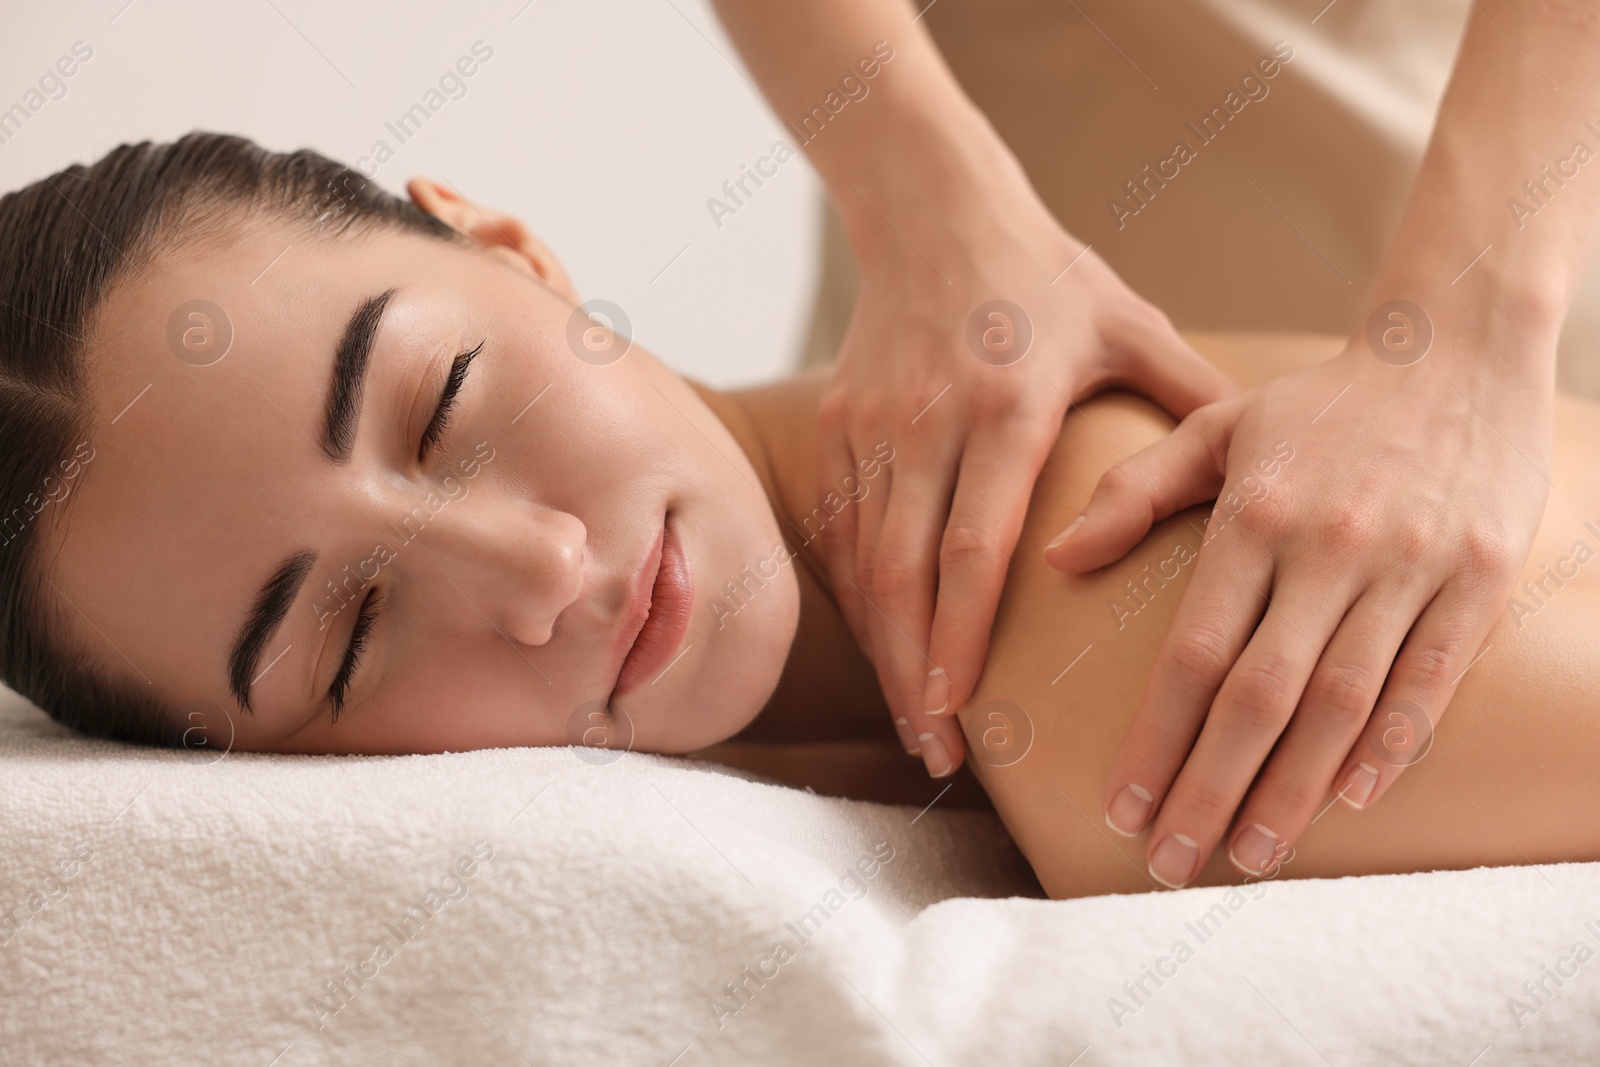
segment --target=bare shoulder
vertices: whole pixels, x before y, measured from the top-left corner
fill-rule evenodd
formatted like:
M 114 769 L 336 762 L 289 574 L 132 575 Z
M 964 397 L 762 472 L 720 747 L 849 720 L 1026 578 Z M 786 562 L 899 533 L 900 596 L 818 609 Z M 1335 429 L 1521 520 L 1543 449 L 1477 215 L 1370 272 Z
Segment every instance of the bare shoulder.
M 1104 469 L 1169 433 L 1175 421 L 1157 406 L 1131 393 L 1112 390 L 1076 406 L 1063 423 L 1062 432 L 1038 480 L 1002 594 L 983 674 L 969 703 L 959 714 L 969 745 L 968 761 L 1049 895 L 1056 898 L 1149 889 L 1138 844 L 1108 831 L 1101 817 L 1101 787 L 1182 588 L 1173 579 L 1186 574 L 1198 548 L 1198 510 L 1165 520 L 1123 561 L 1088 575 L 1068 576 L 1051 569 L 1043 558 L 1043 546 L 1079 512 Z M 1148 575 L 1155 594 L 1132 599 L 1125 586 Z
M 984 671 L 971 703 L 960 713 L 973 768 L 1051 897 L 1150 890 L 1142 839 L 1125 838 L 1105 826 L 1102 795 L 1112 762 L 1198 557 L 1210 506 L 1194 508 L 1163 521 L 1123 560 L 1081 577 L 1056 573 L 1043 559 L 1043 546 L 1078 514 L 1105 469 L 1170 433 L 1176 420 L 1150 402 L 1127 392 L 1107 392 L 1074 407 L 1039 479 L 1007 577 Z M 1449 713 L 1463 738 L 1406 777 L 1363 821 L 1325 819 L 1294 875 L 1328 875 L 1451 865 L 1493 853 L 1496 842 L 1443 834 L 1429 812 L 1453 798 L 1446 779 L 1478 780 L 1511 810 L 1522 780 L 1496 771 L 1509 747 L 1523 745 L 1527 765 L 1552 768 L 1569 755 L 1493 725 L 1507 702 L 1536 693 L 1531 706 L 1561 708 L 1560 690 L 1584 686 L 1600 669 L 1575 643 L 1591 645 L 1600 599 L 1574 587 L 1600 584 L 1598 571 L 1568 579 L 1559 599 L 1525 629 L 1506 618 L 1492 637 L 1498 650 L 1466 679 Z M 1600 539 L 1584 522 L 1600 518 L 1600 403 L 1562 395 L 1555 403 L 1553 485 L 1544 521 L 1528 564 L 1527 577 L 1538 582 L 1541 562 L 1559 566 L 1578 538 Z M 1313 335 L 1190 335 L 1191 342 L 1245 389 L 1338 354 L 1340 339 Z M 1550 855 L 1562 855 L 1563 839 L 1534 813 L 1519 826 Z M 1219 852 L 1196 881 L 1201 884 L 1235 883 L 1239 878 Z M 1548 790 L 1580 799 L 1582 774 L 1576 768 Z M 1310 456 L 1289 458 L 1274 476 L 1293 479 L 1310 470 Z M 1420 839 L 1408 826 L 1432 826 L 1433 839 Z

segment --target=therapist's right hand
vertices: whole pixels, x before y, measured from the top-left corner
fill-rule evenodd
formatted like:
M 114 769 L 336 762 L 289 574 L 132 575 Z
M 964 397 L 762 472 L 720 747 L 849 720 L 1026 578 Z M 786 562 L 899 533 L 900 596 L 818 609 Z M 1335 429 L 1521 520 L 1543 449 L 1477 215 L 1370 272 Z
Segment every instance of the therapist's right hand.
M 1075 531 L 1046 552 L 1052 565 L 1076 574 L 1116 562 L 1160 520 L 1190 506 L 1217 500 L 1204 535 L 1187 533 L 1199 556 L 1107 784 L 1107 822 L 1131 836 L 1149 827 L 1150 874 L 1172 887 L 1189 884 L 1225 837 L 1230 860 L 1245 875 L 1272 875 L 1333 792 L 1355 809 L 1373 803 L 1407 766 L 1426 755 L 1435 725 L 1506 603 L 1541 519 L 1550 482 L 1553 340 L 1511 330 L 1488 308 L 1481 329 L 1453 328 L 1415 365 L 1390 365 L 1358 338 L 1331 360 L 1196 412 L 1165 438 L 1110 469 L 1096 488 Z

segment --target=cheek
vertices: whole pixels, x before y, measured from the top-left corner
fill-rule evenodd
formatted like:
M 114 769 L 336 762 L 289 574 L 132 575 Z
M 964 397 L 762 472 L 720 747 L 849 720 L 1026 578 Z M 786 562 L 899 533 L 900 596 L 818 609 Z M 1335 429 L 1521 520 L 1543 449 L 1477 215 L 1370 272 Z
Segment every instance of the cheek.
M 778 685 L 794 641 L 799 619 L 800 592 L 795 570 L 798 560 L 780 566 L 775 574 L 758 585 L 753 575 L 729 586 L 727 580 L 706 590 L 708 604 L 699 609 L 695 629 L 705 651 L 695 673 L 675 696 L 663 740 L 670 751 L 689 751 L 729 739 L 747 727 L 764 709 Z
M 737 513 L 709 506 L 696 510 L 692 501 L 684 507 L 680 524 L 696 589 L 684 642 L 690 647 L 668 675 L 630 709 L 636 733 L 634 749 L 669 754 L 688 753 L 725 740 L 740 732 L 761 712 L 776 687 L 795 635 L 799 613 L 798 560 L 786 560 L 772 550 L 781 542 L 769 510 L 764 522 L 738 521 Z
M 505 644 L 492 639 L 471 647 L 426 643 L 429 653 L 408 658 L 403 674 L 373 700 L 346 713 L 336 726 L 319 725 L 315 741 L 329 751 L 403 754 L 477 750 L 481 748 L 565 745 L 566 703 L 577 699 L 562 686 L 551 691 L 535 672 Z M 547 659 L 538 661 L 547 675 L 571 674 Z
M 694 453 L 692 443 L 682 439 L 682 432 L 695 433 L 637 369 L 624 366 L 589 367 L 565 352 L 542 352 L 521 362 L 492 386 L 482 423 L 498 453 L 490 468 L 534 490 L 543 503 L 579 514 L 592 514 L 597 505 L 608 507 L 620 496 L 639 497 L 642 479 L 653 469 L 676 466 Z

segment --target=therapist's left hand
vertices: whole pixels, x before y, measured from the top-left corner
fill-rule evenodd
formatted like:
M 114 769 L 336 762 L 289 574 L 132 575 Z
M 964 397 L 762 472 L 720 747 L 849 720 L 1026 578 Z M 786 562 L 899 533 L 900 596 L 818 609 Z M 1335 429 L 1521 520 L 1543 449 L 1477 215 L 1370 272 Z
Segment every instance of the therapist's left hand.
M 841 609 L 871 656 L 907 751 L 917 751 L 936 778 L 955 771 L 965 750 L 954 713 L 968 700 L 982 669 L 999 597 L 1037 476 L 1056 439 L 1068 404 L 1111 384 L 1127 385 L 1179 416 L 1236 391 L 1230 382 L 1181 338 L 1164 314 L 1130 290 L 1098 255 L 1062 230 L 1019 175 L 1011 189 L 946 204 L 907 233 L 886 227 L 862 262 L 861 292 L 819 411 L 818 498 L 845 505 L 819 530 Z

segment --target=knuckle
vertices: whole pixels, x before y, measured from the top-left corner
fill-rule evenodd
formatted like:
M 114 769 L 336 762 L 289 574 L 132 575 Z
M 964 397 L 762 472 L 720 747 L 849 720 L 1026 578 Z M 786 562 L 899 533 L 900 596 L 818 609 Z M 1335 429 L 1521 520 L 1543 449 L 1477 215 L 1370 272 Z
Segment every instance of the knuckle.
M 1436 542 L 1435 531 L 1422 521 L 1412 520 L 1404 522 L 1393 534 L 1391 541 L 1399 558 L 1408 568 L 1425 560 Z
M 1120 495 L 1134 488 L 1138 478 L 1130 464 L 1124 461 L 1115 464 L 1106 470 L 1100 479 L 1099 486 L 1102 490 Z
M 1009 561 L 1009 553 L 1005 551 L 994 531 L 967 522 L 952 522 L 945 530 L 940 553 L 941 570 L 958 568 L 979 570 L 986 573 L 1003 572 Z
M 1514 565 L 1511 550 L 1504 537 L 1500 532 L 1480 527 L 1471 530 L 1463 537 L 1462 546 L 1466 575 L 1470 578 L 1498 583 Z
M 1117 302 L 1113 312 L 1115 320 L 1124 328 L 1143 336 L 1155 333 L 1173 331 L 1174 327 L 1168 315 L 1156 305 L 1140 298 L 1134 297 Z
M 1227 402 L 1223 400 L 1217 400 L 1202 405 L 1190 413 L 1184 420 L 1196 424 L 1195 428 L 1208 430 L 1214 427 L 1218 422 L 1226 422 L 1230 408 Z
M 870 558 L 863 554 L 863 546 L 853 540 L 848 532 L 842 529 L 831 528 L 832 523 L 812 535 L 812 539 L 820 543 L 823 557 L 830 574 L 834 575 L 836 583 L 846 577 L 858 583 L 863 582 L 862 574 L 863 560 L 870 566 Z M 808 542 L 801 540 L 799 545 L 803 546 Z
M 1176 333 L 1176 329 L 1172 320 L 1166 312 L 1156 305 L 1148 302 L 1141 301 L 1139 312 L 1140 321 L 1149 329 L 1158 332 Z
M 1327 785 L 1313 776 L 1302 774 L 1291 774 L 1282 776 L 1272 784 L 1269 797 L 1264 798 L 1263 808 L 1281 814 L 1264 817 L 1262 821 L 1286 833 L 1287 824 L 1298 823 L 1306 812 L 1313 811 L 1320 806 L 1328 791 Z
M 921 570 L 913 557 L 901 550 L 881 547 L 877 552 L 871 579 L 871 588 L 874 596 L 883 602 L 895 603 L 904 599 L 912 590 Z
M 1180 816 L 1186 824 L 1210 827 L 1226 824 L 1231 818 L 1238 804 L 1238 798 L 1230 792 L 1204 780 L 1182 783 L 1162 805 L 1163 813 L 1169 808 Z
M 1329 548 L 1336 552 L 1346 554 L 1360 551 L 1370 545 L 1376 538 L 1375 520 L 1371 513 L 1355 506 L 1344 505 L 1329 516 L 1323 526 L 1323 536 Z
M 886 411 L 878 403 L 858 398 L 852 405 L 850 409 L 843 417 L 843 425 L 848 438 L 853 441 L 871 440 L 883 427 L 886 419 Z
M 865 541 L 858 543 L 855 554 L 855 580 L 863 591 L 872 591 L 876 570 L 877 554 L 873 546 Z
M 836 432 L 844 428 L 851 409 L 851 394 L 840 388 L 829 388 L 824 392 L 818 405 L 817 416 L 819 427 L 825 431 Z
M 1357 728 L 1369 717 L 1381 687 L 1381 679 L 1373 672 L 1363 667 L 1347 664 L 1322 667 L 1315 673 L 1307 693 L 1308 701 L 1320 710 L 1321 714 L 1333 717 L 1341 725 Z
M 1209 688 L 1228 667 L 1229 642 L 1225 636 L 1213 628 L 1205 625 L 1193 625 L 1173 638 L 1167 661 L 1180 683 L 1193 689 Z
M 860 560 L 870 555 L 872 546 L 863 539 L 857 539 L 857 531 L 854 523 L 839 520 L 829 515 L 826 508 L 819 505 L 817 510 L 803 518 L 798 531 L 805 540 L 815 539 L 820 540 L 826 550 L 830 560 L 854 560 L 859 571 Z
M 1016 436 L 1029 437 L 1048 432 L 1052 441 L 1059 434 L 1060 422 L 1066 402 L 1056 390 L 1041 390 L 1021 376 L 1007 376 L 997 380 L 991 379 L 970 401 L 972 411 L 978 420 Z
M 1294 515 L 1271 495 L 1258 498 L 1244 507 L 1236 501 L 1227 501 L 1227 494 L 1213 507 L 1213 514 L 1223 510 L 1221 517 L 1226 522 L 1239 524 L 1244 531 L 1261 541 L 1272 544 L 1284 539 L 1294 533 Z M 1225 502 L 1231 505 L 1224 509 Z M 1227 512 L 1232 512 L 1231 519 Z
M 1249 728 L 1281 729 L 1292 713 L 1296 702 L 1287 682 L 1288 665 L 1275 657 L 1259 657 L 1239 665 L 1229 679 L 1225 702 L 1230 711 Z
M 1176 432 L 1198 435 L 1202 440 L 1212 441 L 1219 424 L 1224 418 L 1224 411 L 1220 401 L 1214 401 L 1195 408 L 1179 422 Z
M 1029 407 L 1028 398 L 1018 389 L 1016 381 L 1009 376 L 1003 379 L 986 383 L 986 387 L 978 390 L 968 401 L 969 408 L 978 422 L 1009 422 L 1026 415 Z
M 1427 643 L 1408 648 L 1405 654 L 1405 670 L 1410 682 L 1425 690 L 1435 690 L 1447 687 L 1455 675 L 1457 667 L 1455 649 L 1435 643 Z

